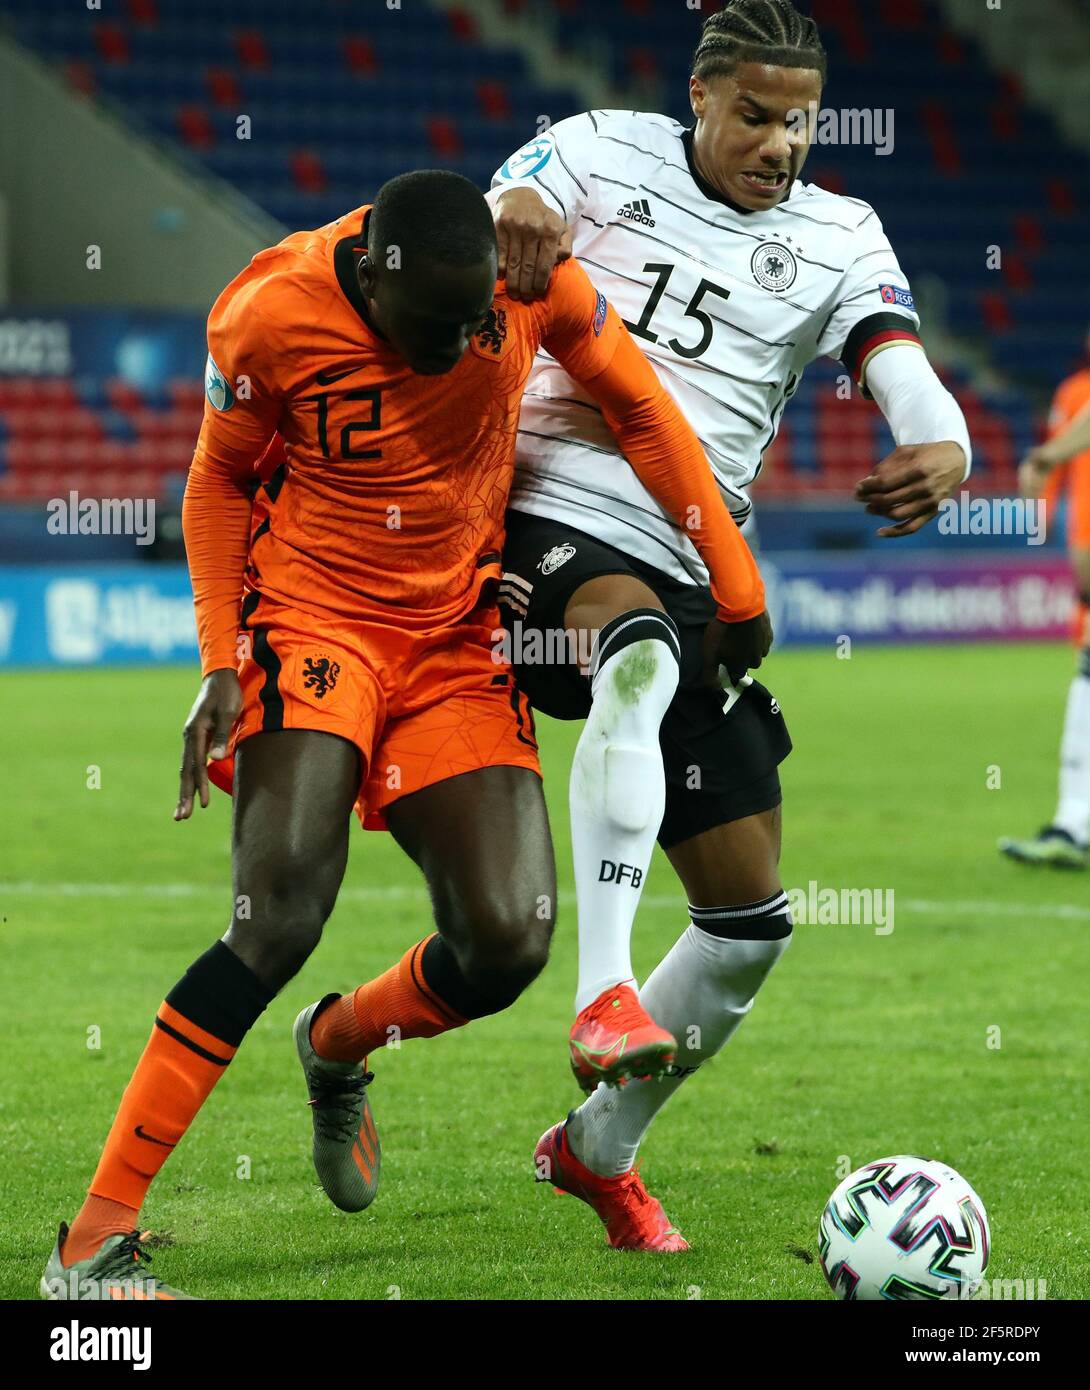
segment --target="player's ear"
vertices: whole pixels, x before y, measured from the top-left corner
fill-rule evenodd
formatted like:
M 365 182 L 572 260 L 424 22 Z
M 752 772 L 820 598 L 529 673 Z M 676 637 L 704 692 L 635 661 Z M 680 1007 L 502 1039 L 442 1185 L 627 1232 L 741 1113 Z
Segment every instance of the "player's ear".
M 704 110 L 706 98 L 706 88 L 702 80 L 694 75 L 690 77 L 689 87 L 690 105 L 695 115 L 699 118 L 704 114 Z
M 365 297 L 370 298 L 374 296 L 375 290 L 375 272 L 373 263 L 370 259 L 369 254 L 365 253 L 358 264 L 357 275 L 360 288 Z

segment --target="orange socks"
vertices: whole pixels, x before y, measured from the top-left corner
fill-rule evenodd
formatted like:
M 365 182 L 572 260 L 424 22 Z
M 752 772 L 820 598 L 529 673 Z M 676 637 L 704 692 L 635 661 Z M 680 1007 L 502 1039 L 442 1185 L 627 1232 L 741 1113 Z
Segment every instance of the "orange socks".
M 360 986 L 352 994 L 343 996 L 321 1012 L 312 1025 L 311 1042 L 319 1056 L 332 1061 L 362 1062 L 369 1053 L 388 1043 L 392 1037 L 403 1039 L 433 1036 L 468 1023 L 468 1018 L 456 1012 L 429 987 L 422 970 L 422 957 L 434 935 L 413 946 L 397 964 L 375 979 Z
M 131 1231 L 137 1225 L 140 1208 L 150 1184 L 187 1129 L 232 1058 L 247 1031 L 269 1002 L 273 993 L 220 941 L 194 963 L 160 1006 L 150 1038 L 123 1095 L 87 1197 L 71 1226 L 61 1257 L 65 1267 L 92 1254 L 110 1234 Z
M 139 1208 L 88 1194 L 70 1229 L 62 1251 L 62 1263 L 65 1268 L 93 1254 L 110 1235 L 127 1234 L 138 1225 Z

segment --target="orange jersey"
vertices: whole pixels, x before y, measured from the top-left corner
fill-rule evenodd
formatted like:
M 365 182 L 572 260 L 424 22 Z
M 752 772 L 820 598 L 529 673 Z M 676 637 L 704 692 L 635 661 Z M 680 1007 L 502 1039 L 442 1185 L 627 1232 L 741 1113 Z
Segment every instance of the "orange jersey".
M 1045 487 L 1044 497 L 1051 506 L 1065 489 L 1068 493 L 1068 539 L 1070 545 L 1082 548 L 1090 547 L 1090 449 L 1054 469 Z M 1055 393 L 1049 418 L 1048 438 L 1052 439 L 1064 432 L 1090 405 L 1090 367 L 1075 373 L 1063 381 Z
M 357 256 L 366 243 L 368 208 L 361 208 L 318 230 L 294 234 L 256 257 L 219 297 L 209 318 L 205 416 L 185 495 L 184 518 L 204 671 L 234 665 L 240 602 L 244 588 L 322 617 L 389 623 L 421 634 L 446 627 L 477 607 L 484 582 L 497 577 L 521 396 L 535 354 L 542 345 L 595 396 L 640 478 L 689 532 L 708 565 L 722 616 L 740 618 L 762 611 L 763 592 L 755 564 L 724 505 L 698 443 L 618 318 L 573 259 L 556 268 L 546 297 L 530 304 L 509 300 L 499 281 L 489 318 L 457 366 L 444 376 L 417 376 L 371 324 L 357 278 Z M 259 460 L 277 431 L 284 441 L 285 463 L 253 497 Z

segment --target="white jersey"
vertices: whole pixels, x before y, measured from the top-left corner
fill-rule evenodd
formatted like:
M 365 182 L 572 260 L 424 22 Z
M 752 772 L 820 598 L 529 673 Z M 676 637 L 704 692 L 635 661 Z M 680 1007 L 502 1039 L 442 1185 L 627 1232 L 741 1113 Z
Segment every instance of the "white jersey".
M 573 228 L 575 256 L 616 308 L 698 436 L 733 515 L 742 524 L 752 510 L 747 493 L 806 365 L 820 354 L 840 358 L 858 382 L 873 351 L 893 341 L 917 342 L 918 323 L 911 292 L 875 211 L 866 203 L 797 182 L 781 205 L 766 211 L 742 212 L 697 176 L 691 161 L 691 134 L 680 123 L 659 114 L 595 110 L 560 122 L 512 156 L 494 176 L 492 188 L 526 186 L 538 192 Z M 625 460 L 598 407 L 547 353 L 539 351 L 521 406 L 512 508 L 570 524 L 682 581 L 705 584 L 708 575 L 689 540 L 652 498 Z

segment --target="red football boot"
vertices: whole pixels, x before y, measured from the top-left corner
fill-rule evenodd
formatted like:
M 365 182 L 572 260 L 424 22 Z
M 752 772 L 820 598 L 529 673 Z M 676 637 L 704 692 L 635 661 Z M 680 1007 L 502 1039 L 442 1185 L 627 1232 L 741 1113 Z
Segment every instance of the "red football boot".
M 616 1249 L 667 1252 L 680 1252 L 690 1248 L 680 1232 L 670 1223 L 660 1202 L 648 1193 L 635 1168 L 620 1176 L 604 1177 L 593 1172 L 577 1159 L 569 1146 L 565 1121 L 549 1129 L 538 1142 L 534 1156 L 539 1181 L 551 1182 L 559 1191 L 570 1193 L 591 1206 L 605 1225 L 608 1244 Z
M 661 1077 L 676 1058 L 677 1044 L 675 1038 L 657 1025 L 640 1004 L 634 990 L 629 985 L 617 985 L 605 991 L 579 1013 L 571 1029 L 569 1045 L 572 1070 L 581 1088 L 589 1094 L 601 1080 L 615 1087 L 634 1077 Z

